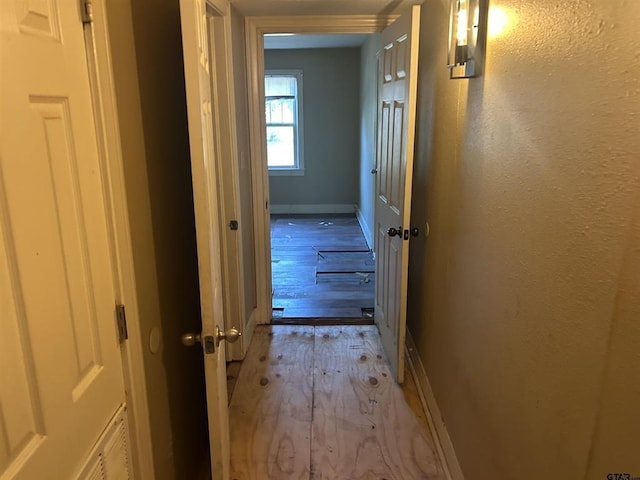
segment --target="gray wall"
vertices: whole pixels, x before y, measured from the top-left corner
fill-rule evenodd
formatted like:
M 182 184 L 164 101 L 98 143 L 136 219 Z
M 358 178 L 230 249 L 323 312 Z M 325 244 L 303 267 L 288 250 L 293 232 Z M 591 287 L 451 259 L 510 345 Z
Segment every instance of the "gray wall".
M 265 50 L 265 69 L 303 69 L 304 170 L 304 176 L 269 176 L 270 205 L 281 205 L 356 204 L 358 197 L 359 130 L 360 74 L 360 48 L 344 48 L 340 49 L 276 50 Z
M 559 8 L 557 0 L 503 0 L 491 14 L 507 16 L 505 28 L 488 39 L 486 70 L 479 79 L 449 80 L 446 65 L 448 10 L 440 0 L 426 0 L 421 17 L 417 146 L 413 195 L 412 224 L 431 223 L 431 236 L 412 239 L 408 322 L 466 479 L 475 480 L 603 479 L 613 471 L 640 475 L 640 321 L 640 137 L 638 133 L 640 105 L 640 36 L 638 30 L 640 3 L 620 0 L 594 0 L 575 8 Z
M 377 53 L 381 45 L 381 37 L 378 33 L 370 36 L 361 49 L 360 82 L 360 138 L 359 185 L 359 193 L 357 204 L 361 226 L 369 244 L 372 248 L 372 230 L 374 223 L 375 189 L 375 175 L 371 174 L 371 170 L 376 166 L 376 140 L 377 98 Z

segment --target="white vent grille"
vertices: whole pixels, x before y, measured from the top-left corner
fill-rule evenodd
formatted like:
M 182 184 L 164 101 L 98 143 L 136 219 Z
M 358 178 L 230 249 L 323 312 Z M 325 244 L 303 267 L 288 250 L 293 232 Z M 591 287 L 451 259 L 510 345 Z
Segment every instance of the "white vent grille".
M 129 449 L 129 434 L 126 413 L 126 407 L 122 405 L 108 425 L 97 443 L 80 475 L 78 476 L 78 480 L 128 480 L 133 479 L 130 466 Z

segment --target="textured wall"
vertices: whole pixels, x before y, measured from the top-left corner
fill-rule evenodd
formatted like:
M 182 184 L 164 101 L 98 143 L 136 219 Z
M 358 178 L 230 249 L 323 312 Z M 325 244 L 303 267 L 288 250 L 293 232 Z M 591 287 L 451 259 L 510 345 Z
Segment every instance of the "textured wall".
M 449 81 L 446 66 L 448 8 L 442 0 L 426 0 L 422 12 L 417 151 L 414 180 L 413 224 L 431 223 L 431 236 L 412 240 L 408 324 L 417 344 L 466 479 L 602 479 L 608 471 L 627 471 L 640 476 L 640 395 L 639 320 L 640 229 L 640 66 L 639 3 L 625 0 L 557 1 L 500 0 L 491 4 L 486 71 L 480 79 Z M 501 32 L 496 31 L 500 19 L 507 19 Z
M 269 176 L 270 205 L 323 204 L 356 204 L 358 195 L 359 127 L 359 84 L 360 48 L 342 48 L 336 49 L 280 50 L 265 50 L 265 69 L 303 69 L 304 160 L 305 176 Z
M 381 45 L 381 38 L 378 33 L 370 36 L 361 49 L 360 82 L 360 151 L 359 174 L 359 195 L 357 204 L 361 215 L 361 221 L 364 221 L 363 230 L 367 239 L 372 239 L 372 230 L 374 223 L 375 185 L 375 175 L 370 174 L 376 163 L 376 133 L 377 105 L 377 54 Z
M 204 377 L 201 350 L 184 348 L 180 342 L 181 333 L 200 329 L 200 314 L 191 181 L 178 0 L 155 1 L 111 2 L 108 7 L 113 65 L 118 105 L 134 264 L 141 326 L 144 337 L 145 367 L 156 479 L 193 478 L 208 454 L 206 411 L 203 382 Z M 148 349 L 148 339 L 152 329 L 160 329 L 163 341 L 161 350 L 154 354 Z

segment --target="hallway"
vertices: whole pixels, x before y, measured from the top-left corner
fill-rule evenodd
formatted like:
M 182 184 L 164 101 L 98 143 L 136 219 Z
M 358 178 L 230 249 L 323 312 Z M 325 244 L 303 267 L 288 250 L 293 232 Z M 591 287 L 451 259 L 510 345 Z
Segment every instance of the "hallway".
M 412 376 L 408 375 L 404 386 L 399 387 L 393 379 L 375 326 L 259 326 L 255 332 L 249 352 L 241 368 L 230 406 L 231 448 L 231 480 L 268 479 L 281 480 L 294 479 L 385 479 L 389 480 L 438 479 L 444 478 Z

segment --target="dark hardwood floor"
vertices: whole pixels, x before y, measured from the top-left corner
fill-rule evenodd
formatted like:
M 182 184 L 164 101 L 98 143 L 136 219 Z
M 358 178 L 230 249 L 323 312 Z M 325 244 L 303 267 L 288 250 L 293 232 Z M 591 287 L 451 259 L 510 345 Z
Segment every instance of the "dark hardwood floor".
M 272 272 L 273 298 L 273 323 L 295 323 L 314 324 L 347 323 L 367 324 L 373 321 L 375 271 L 373 256 L 368 246 L 356 217 L 352 215 L 271 215 Z

